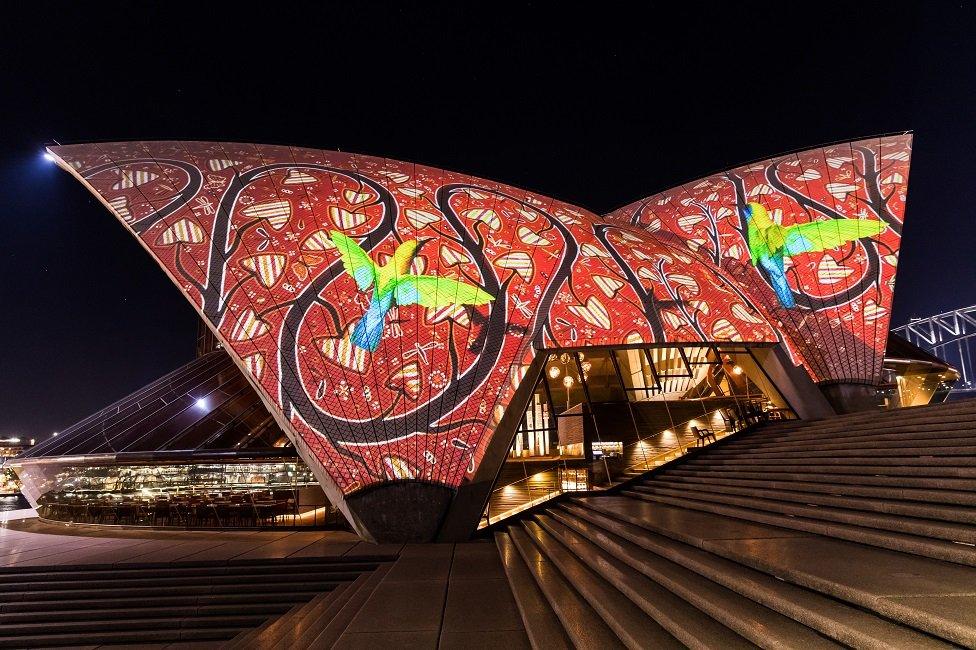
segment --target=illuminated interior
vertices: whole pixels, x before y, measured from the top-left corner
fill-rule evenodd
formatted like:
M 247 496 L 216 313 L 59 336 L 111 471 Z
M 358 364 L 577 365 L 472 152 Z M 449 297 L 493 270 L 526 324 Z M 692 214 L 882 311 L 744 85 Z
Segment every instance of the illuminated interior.
M 546 359 L 544 370 L 521 421 L 482 519 L 483 525 L 563 492 L 607 488 L 626 478 L 629 472 L 649 469 L 693 446 L 703 445 L 756 422 L 796 418 L 795 414 L 746 346 L 728 344 L 705 346 L 602 348 L 551 353 Z M 715 436 L 701 439 L 695 430 Z

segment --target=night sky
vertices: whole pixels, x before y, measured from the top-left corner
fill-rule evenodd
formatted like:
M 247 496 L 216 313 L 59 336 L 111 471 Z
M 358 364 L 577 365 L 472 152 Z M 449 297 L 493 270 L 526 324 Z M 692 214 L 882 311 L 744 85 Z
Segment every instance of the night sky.
M 971 2 L 778 4 L 677 2 L 634 14 L 612 3 L 590 3 L 574 13 L 567 4 L 485 5 L 482 11 L 445 4 L 406 9 L 356 3 L 265 3 L 219 7 L 203 3 L 23 3 L 5 6 L 0 38 L 2 92 L 0 154 L 0 257 L 3 351 L 0 357 L 0 434 L 46 437 L 193 358 L 196 326 L 195 312 L 134 239 L 77 181 L 41 158 L 44 144 L 99 140 L 194 139 L 281 143 L 356 152 L 430 164 L 535 190 L 601 213 L 688 180 L 753 159 L 842 139 L 914 129 L 915 141 L 893 323 L 976 303 L 973 194 L 976 162 L 976 12 Z

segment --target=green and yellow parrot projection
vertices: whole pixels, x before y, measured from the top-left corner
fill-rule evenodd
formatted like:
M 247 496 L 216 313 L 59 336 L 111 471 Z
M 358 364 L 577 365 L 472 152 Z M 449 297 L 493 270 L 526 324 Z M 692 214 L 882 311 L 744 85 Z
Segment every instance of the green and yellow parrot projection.
M 374 287 L 369 307 L 363 317 L 356 325 L 350 338 L 353 344 L 362 349 L 372 352 L 379 346 L 387 313 L 394 306 L 419 305 L 429 309 L 436 309 L 454 305 L 482 305 L 494 300 L 493 296 L 479 288 L 453 279 L 426 275 L 410 275 L 410 267 L 421 246 L 417 240 L 406 240 L 398 246 L 390 260 L 382 266 L 375 263 L 356 241 L 337 231 L 330 231 L 330 238 L 337 248 L 346 272 L 354 279 L 360 292 Z
M 763 205 L 749 201 L 742 211 L 747 227 L 747 239 L 753 266 L 761 265 L 768 275 L 781 307 L 795 308 L 795 301 L 784 270 L 784 258 L 806 253 L 818 252 L 836 248 L 855 240 L 868 237 L 874 237 L 885 230 L 886 226 L 882 221 L 851 219 L 839 219 L 806 223 L 785 227 L 775 223 Z

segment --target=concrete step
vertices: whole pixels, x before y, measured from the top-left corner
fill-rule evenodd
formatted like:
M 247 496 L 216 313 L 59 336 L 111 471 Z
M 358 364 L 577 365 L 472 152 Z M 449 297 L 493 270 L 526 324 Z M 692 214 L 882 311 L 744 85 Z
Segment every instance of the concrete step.
M 42 601 L 32 600 L 9 603 L 0 603 L 0 614 L 27 612 L 48 612 L 52 611 L 65 612 L 88 609 L 136 609 L 150 607 L 168 607 L 226 605 L 230 606 L 268 603 L 269 599 L 279 603 L 284 602 L 295 604 L 307 602 L 321 592 L 296 592 L 288 590 L 274 594 L 261 593 L 253 594 L 228 594 L 209 596 L 158 596 L 148 599 L 144 597 L 128 598 L 118 598 L 110 597 L 99 599 L 65 600 L 52 600 Z M 337 588 L 341 588 L 346 583 L 341 583 Z
M 908 488 L 917 488 L 935 490 L 944 490 L 973 493 L 973 480 L 945 477 L 930 477 L 896 476 L 826 474 L 802 471 L 804 472 L 788 473 L 780 472 L 775 474 L 775 480 L 873 486 L 884 486 L 897 489 Z M 732 467 L 719 467 L 695 469 L 680 467 L 667 470 L 668 476 L 701 476 L 731 478 L 768 480 L 774 475 L 765 468 L 760 471 L 741 471 Z
M 548 558 L 537 546 L 527 531 L 520 526 L 509 526 L 508 533 L 551 608 L 555 613 L 563 629 L 577 650 L 598 650 L 602 648 L 622 648 L 626 647 L 582 595 L 577 592 Z
M 317 574 L 332 572 L 352 572 L 373 571 L 378 564 L 374 562 L 348 562 L 266 563 L 258 565 L 235 564 L 231 565 L 181 566 L 116 567 L 114 566 L 96 570 L 61 570 L 57 567 L 32 568 L 15 572 L 0 573 L 0 584 L 9 584 L 19 582 L 68 581 L 74 582 L 107 579 L 119 580 L 191 577 L 228 576 L 300 575 Z
M 555 650 L 570 650 L 574 647 L 563 627 L 532 574 L 522 558 L 511 537 L 507 531 L 495 532 L 495 541 L 499 551 L 505 572 L 532 647 L 537 650 L 548 648 Z
M 162 646 L 171 644 L 201 642 L 211 642 L 213 647 L 221 642 L 234 637 L 241 630 L 235 628 L 209 628 L 158 630 L 131 630 L 82 633 L 59 633 L 15 636 L 11 637 L 0 635 L 0 648 L 79 647 L 93 647 L 127 645 L 150 645 Z
M 936 503 L 914 503 L 897 500 L 854 497 L 766 487 L 758 488 L 710 485 L 706 483 L 693 483 L 671 480 L 664 475 L 644 484 L 633 485 L 632 489 L 639 492 L 645 491 L 649 487 L 665 487 L 680 494 L 686 491 L 692 494 L 705 493 L 715 493 L 822 506 L 830 506 L 858 511 L 865 511 L 925 519 L 931 519 L 962 524 L 976 524 L 976 508 L 960 506 L 949 506 Z
M 735 615 L 746 618 L 746 624 L 750 623 L 748 609 L 730 612 L 720 609 L 726 600 L 720 590 L 715 596 L 716 587 L 699 586 L 703 578 L 817 631 L 829 638 L 848 646 L 881 648 L 902 647 L 946 647 L 942 643 L 929 636 L 813 591 L 784 581 L 774 576 L 723 558 L 685 543 L 583 507 L 567 505 L 551 513 L 553 517 L 576 530 L 633 568 L 646 574 L 665 561 L 666 576 L 657 580 L 684 592 L 682 596 L 713 617 L 732 627 L 731 619 Z M 699 578 L 694 581 L 680 572 L 694 572 Z
M 26 623 L 6 624 L 0 627 L 0 638 L 12 638 L 20 636 L 59 635 L 79 633 L 96 633 L 104 631 L 150 631 L 171 628 L 177 629 L 200 628 L 242 629 L 259 625 L 265 621 L 267 617 L 252 615 L 220 615 L 222 616 L 190 617 L 181 619 L 159 618 L 69 621 L 48 621 L 37 623 Z
M 633 496 L 640 499 L 732 517 L 837 538 L 971 566 L 976 566 L 976 547 L 941 540 L 841 523 L 836 523 L 792 515 L 787 515 L 750 508 L 656 494 L 646 494 L 633 492 Z
M 251 630 L 241 633 L 224 647 L 228 648 L 243 648 L 255 646 L 272 647 L 274 639 L 281 634 L 283 630 L 302 618 L 313 603 L 334 597 L 343 592 L 347 585 L 342 586 L 330 592 L 317 595 L 308 601 L 288 607 L 282 615 L 275 618 L 270 618 L 261 625 Z M 262 638 L 261 642 L 257 641 L 258 637 Z
M 818 493 L 842 496 L 853 496 L 895 499 L 914 502 L 976 507 L 976 493 L 960 491 L 915 489 L 903 489 L 847 484 L 792 481 L 787 477 L 756 479 L 736 479 L 697 471 L 693 476 L 676 468 L 667 473 L 666 478 L 674 483 L 752 487 L 764 489 L 793 490 L 808 493 Z
M 536 521 L 524 521 L 523 526 L 538 547 L 559 570 L 568 583 L 574 587 L 603 619 L 606 624 L 628 648 L 680 648 L 685 647 L 662 626 L 661 615 L 666 612 L 674 618 L 675 608 L 688 605 L 646 578 L 642 581 L 630 571 L 623 573 L 610 567 L 602 567 L 603 573 L 594 570 L 579 558 L 575 549 L 571 550 L 567 546 L 581 540 L 565 540 L 551 530 L 553 522 L 546 520 L 547 528 L 537 517 Z M 694 631 L 700 633 L 703 626 L 715 628 L 714 640 L 729 641 L 734 644 L 741 642 L 728 630 L 709 621 L 704 623 L 695 615 L 697 625 Z M 672 601 L 668 607 L 668 598 Z
M 0 598 L 6 593 L 28 590 L 36 592 L 45 591 L 62 591 L 74 588 L 98 589 L 108 593 L 115 589 L 156 588 L 163 589 L 169 587 L 196 586 L 204 582 L 210 585 L 279 584 L 289 584 L 295 582 L 296 576 L 287 574 L 279 575 L 268 575 L 257 577 L 244 574 L 237 575 L 217 575 L 202 577 L 197 576 L 181 577 L 170 577 L 126 579 L 118 579 L 107 577 L 97 580 L 77 581 L 60 579 L 62 580 L 9 583 L 0 582 Z M 358 576 L 360 572 L 342 571 L 311 571 L 300 575 L 302 580 L 307 581 L 311 579 L 332 582 L 352 581 Z
M 973 421 L 976 420 L 976 412 L 962 413 L 933 413 L 924 416 L 902 417 L 895 419 L 888 417 L 877 417 L 871 420 L 854 423 L 836 422 L 828 424 L 832 420 L 822 420 L 818 422 L 807 422 L 796 420 L 785 422 L 779 425 L 767 424 L 761 425 L 750 432 L 750 437 L 772 441 L 778 440 L 811 439 L 827 437 L 834 435 L 841 437 L 890 432 L 901 432 L 909 428 L 915 428 L 919 430 L 971 430 Z
M 602 526 L 606 519 L 621 521 L 775 577 L 780 580 L 818 592 L 894 621 L 966 647 L 976 647 L 976 598 L 971 587 L 976 583 L 976 568 L 822 536 L 790 533 L 789 529 L 771 527 L 737 518 L 664 504 L 656 504 L 623 497 L 602 496 L 574 499 L 559 505 L 573 516 L 592 521 L 594 513 L 605 518 L 594 522 Z M 915 647 L 896 644 L 881 647 Z
M 390 570 L 391 564 L 385 564 L 380 566 L 363 580 L 359 582 L 357 588 L 348 590 L 348 596 L 331 611 L 327 612 L 322 618 L 328 618 L 328 622 L 324 626 L 320 624 L 310 625 L 304 629 L 303 633 L 291 647 L 313 650 L 324 650 L 332 648 Z M 312 623 L 316 612 L 312 611 L 308 615 L 313 616 Z
M 911 413 L 902 408 L 891 412 L 876 412 L 863 415 L 858 419 L 841 416 L 815 421 L 805 421 L 795 420 L 762 424 L 757 429 L 756 433 L 769 437 L 788 434 L 805 435 L 837 431 L 853 431 L 865 429 L 877 429 L 883 427 L 896 427 L 909 425 L 926 426 L 940 422 L 965 425 L 976 417 L 976 411 L 971 410 L 959 411 L 951 411 L 934 409 L 930 411 Z
M 774 422 L 767 424 L 764 428 L 779 428 L 803 430 L 811 430 L 834 427 L 853 428 L 861 425 L 921 421 L 931 421 L 934 415 L 940 419 L 955 417 L 964 417 L 968 415 L 976 415 L 976 405 L 971 404 L 974 400 L 961 401 L 882 411 L 863 412 L 836 416 L 818 420 Z
M 742 450 L 766 448 L 784 450 L 826 444 L 835 444 L 839 443 L 853 445 L 862 443 L 943 440 L 972 440 L 976 426 L 972 423 L 965 429 L 957 425 L 945 425 L 940 422 L 940 426 L 925 426 L 886 427 L 877 429 L 860 429 L 853 431 L 848 431 L 843 436 L 840 432 L 807 436 L 784 436 L 773 438 L 768 438 L 750 433 L 740 438 L 736 438 L 728 443 L 724 448 Z
M 976 437 L 965 440 L 966 445 L 949 445 L 943 440 L 931 441 L 939 444 L 927 445 L 914 442 L 903 445 L 889 445 L 883 442 L 854 445 L 824 445 L 817 449 L 791 451 L 791 456 L 805 458 L 853 456 L 869 451 L 885 457 L 946 456 L 976 456 L 976 447 L 973 443 Z M 749 456 L 760 458 L 782 454 L 772 447 L 759 450 L 750 450 Z M 713 457 L 741 457 L 741 451 L 716 449 L 710 450 Z
M 913 476 L 937 478 L 954 478 L 967 479 L 976 491 L 976 467 L 951 467 L 951 460 L 940 466 L 918 466 L 911 463 L 911 459 L 902 459 L 902 464 L 889 466 L 874 466 L 866 467 L 851 465 L 821 464 L 818 458 L 792 457 L 788 459 L 779 459 L 767 464 L 760 464 L 756 457 L 745 457 L 738 462 L 712 463 L 710 458 L 699 459 L 693 463 L 688 461 L 687 468 L 707 468 L 714 472 L 735 471 L 781 473 L 814 472 L 824 474 L 868 475 L 877 476 Z
M 362 574 L 356 581 L 344 585 L 343 589 L 320 596 L 308 603 L 309 607 L 303 608 L 300 614 L 284 625 L 282 632 L 278 637 L 278 645 L 284 647 L 301 647 L 298 640 L 307 635 L 312 639 L 333 620 L 336 614 L 363 585 L 368 582 L 371 574 Z
M 291 609 L 293 605 L 289 602 L 281 603 L 270 602 L 262 604 L 230 604 L 199 606 L 152 606 L 137 608 L 95 609 L 79 609 L 68 611 L 23 612 L 0 614 L 0 632 L 8 625 L 20 623 L 70 621 L 111 621 L 127 619 L 184 619 L 234 615 L 272 617 L 277 617 Z
M 627 490 L 626 494 L 643 498 L 649 495 L 663 495 L 680 499 L 686 498 L 711 503 L 721 503 L 764 511 L 865 527 L 945 540 L 963 544 L 976 545 L 976 526 L 882 513 L 844 507 L 822 506 L 808 502 L 798 503 L 786 500 L 727 494 L 706 488 L 693 490 L 683 486 L 672 486 L 665 482 L 651 481 L 639 489 Z
M 936 440 L 956 441 L 970 439 L 976 426 L 972 420 L 962 422 L 948 423 L 942 422 L 870 426 L 854 429 L 840 429 L 829 431 L 806 432 L 798 431 L 780 431 L 774 435 L 770 435 L 761 430 L 752 431 L 727 443 L 731 447 L 742 449 L 756 448 L 761 445 L 776 448 L 802 447 L 826 444 L 845 444 L 852 445 L 882 442 L 901 444 L 913 440 L 925 442 Z
M 89 589 L 84 583 L 75 589 L 53 590 L 35 590 L 3 593 L 0 597 L 0 602 L 12 602 L 46 600 L 60 600 L 99 599 L 107 596 L 131 598 L 154 598 L 158 596 L 191 595 L 206 595 L 254 593 L 274 594 L 311 591 L 320 592 L 328 591 L 345 581 L 333 581 L 326 580 L 315 582 L 305 582 L 251 583 L 223 585 L 196 584 L 159 587 L 114 588 L 107 591 L 103 588 Z
M 923 456 L 911 457 L 908 461 L 903 457 L 886 458 L 875 455 L 822 457 L 816 459 L 817 464 L 826 466 L 833 465 L 845 466 L 850 465 L 865 467 L 884 466 L 901 466 L 908 462 L 915 466 L 943 466 L 950 465 L 954 467 L 976 467 L 976 456 L 955 456 L 950 458 L 934 456 Z M 797 462 L 797 457 L 785 453 L 775 457 L 766 457 L 758 458 L 750 454 L 744 454 L 740 456 L 710 456 L 708 460 L 704 460 L 697 458 L 691 458 L 682 465 L 691 466 L 707 466 L 736 465 L 746 462 L 756 465 L 768 465 L 775 466 L 785 461 Z
M 636 556 L 628 557 L 628 562 L 594 542 L 606 540 L 608 534 L 586 529 L 587 536 L 579 529 L 571 526 L 556 511 L 535 517 L 541 526 L 557 538 L 593 571 L 599 573 L 682 643 L 689 647 L 743 647 L 745 639 L 760 646 L 825 648 L 838 647 L 810 629 L 708 580 L 669 561 L 632 546 Z

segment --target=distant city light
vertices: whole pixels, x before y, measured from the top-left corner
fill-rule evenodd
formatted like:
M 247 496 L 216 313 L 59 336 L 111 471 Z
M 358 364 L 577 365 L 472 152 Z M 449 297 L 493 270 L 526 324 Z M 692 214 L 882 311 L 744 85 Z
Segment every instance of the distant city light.
M 59 434 L 60 433 L 56 431 L 52 433 L 52 437 L 57 437 Z

